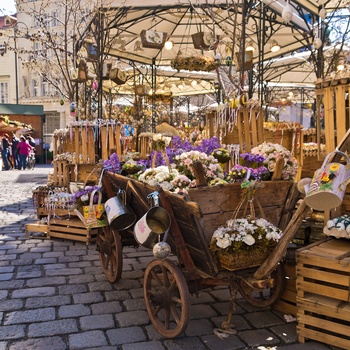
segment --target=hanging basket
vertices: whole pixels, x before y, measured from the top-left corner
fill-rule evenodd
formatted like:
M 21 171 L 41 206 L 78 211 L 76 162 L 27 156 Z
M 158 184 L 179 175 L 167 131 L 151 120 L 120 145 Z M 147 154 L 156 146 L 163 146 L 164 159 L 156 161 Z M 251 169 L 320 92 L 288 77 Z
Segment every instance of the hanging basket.
M 231 271 L 253 267 L 260 266 L 265 260 L 270 253 L 271 253 L 272 249 L 266 251 L 252 250 L 254 251 L 239 251 L 232 254 L 228 254 L 221 251 L 217 251 L 217 255 L 221 268 Z

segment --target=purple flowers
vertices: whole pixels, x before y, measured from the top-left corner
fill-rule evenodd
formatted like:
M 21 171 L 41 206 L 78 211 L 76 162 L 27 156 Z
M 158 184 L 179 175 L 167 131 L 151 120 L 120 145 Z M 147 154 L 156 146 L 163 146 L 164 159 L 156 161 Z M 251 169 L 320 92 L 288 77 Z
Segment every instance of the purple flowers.
M 120 173 L 121 169 L 121 166 L 119 158 L 117 154 L 115 153 L 114 153 L 110 155 L 109 159 L 104 161 L 103 164 L 103 168 L 104 168 L 113 173 Z

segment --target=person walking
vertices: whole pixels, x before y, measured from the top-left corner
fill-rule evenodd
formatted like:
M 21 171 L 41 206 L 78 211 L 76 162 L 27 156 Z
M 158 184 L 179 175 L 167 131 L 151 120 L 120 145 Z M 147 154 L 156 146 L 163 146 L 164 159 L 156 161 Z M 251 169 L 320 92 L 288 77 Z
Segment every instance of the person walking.
M 4 168 L 5 170 L 9 170 L 13 166 L 10 158 L 10 149 L 11 145 L 9 141 L 9 135 L 5 133 L 2 139 L 2 152 L 1 150 L 2 157 L 4 164 Z
M 27 165 L 27 158 L 30 153 L 32 149 L 32 146 L 27 142 L 25 137 L 21 135 L 20 140 L 20 141 L 17 147 L 19 156 L 19 165 L 18 169 L 21 170 L 25 170 Z
M 12 134 L 12 152 L 13 162 L 14 168 L 18 169 L 19 167 L 19 156 L 17 147 L 20 141 L 18 137 L 13 133 Z

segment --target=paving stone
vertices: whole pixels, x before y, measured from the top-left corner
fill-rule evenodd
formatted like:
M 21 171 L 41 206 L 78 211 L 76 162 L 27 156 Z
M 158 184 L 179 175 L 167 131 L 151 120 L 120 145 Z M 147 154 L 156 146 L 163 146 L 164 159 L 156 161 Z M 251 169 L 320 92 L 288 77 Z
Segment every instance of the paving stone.
M 55 320 L 55 309 L 53 308 L 45 308 L 41 309 L 21 311 L 16 311 L 8 313 L 6 316 L 4 324 L 6 325 L 17 324 L 29 323 L 46 321 Z
M 94 304 L 91 305 L 92 314 L 96 315 L 98 314 L 102 314 L 117 313 L 122 312 L 123 309 L 118 301 L 115 301 L 111 302 L 105 302 Z
M 107 281 L 103 282 L 93 282 L 88 284 L 89 290 L 92 291 L 109 291 L 113 289 L 113 287 L 111 283 Z
M 230 323 L 231 323 L 233 328 L 237 330 L 245 330 L 250 329 L 252 328 L 244 317 L 239 315 L 233 315 L 233 316 Z M 222 323 L 227 321 L 227 314 L 226 316 L 214 317 L 210 319 L 215 325 L 217 328 L 221 328 Z
M 109 340 L 112 345 L 119 345 L 129 343 L 134 343 L 147 340 L 146 339 L 146 337 L 141 327 L 128 327 L 126 328 L 118 328 L 109 330 L 108 329 L 106 333 Z
M 198 304 L 196 305 L 192 305 L 191 308 L 191 319 L 206 318 L 214 317 L 217 316 L 217 312 L 210 306 L 208 305 Z
M 61 263 L 67 263 L 76 262 L 80 261 L 80 260 L 79 256 L 62 256 L 58 258 L 58 262 Z
M 77 304 L 73 305 L 65 305 L 60 307 L 58 312 L 59 318 L 72 318 L 77 317 L 86 316 L 91 314 L 91 310 L 90 307 L 82 304 Z
M 44 337 L 62 334 L 68 334 L 78 332 L 77 322 L 73 319 L 65 319 L 63 320 L 56 320 L 47 322 L 35 323 L 29 325 L 28 334 L 29 337 Z
M 124 301 L 123 303 L 125 306 L 127 311 L 140 310 L 146 310 L 146 307 L 144 298 L 142 298 L 137 299 L 129 299 Z
M 63 339 L 57 336 L 53 336 L 53 337 L 42 338 L 36 339 L 30 339 L 23 341 L 18 342 L 11 344 L 8 350 L 43 350 L 47 349 L 54 350 L 67 350 L 67 346 L 63 340 Z M 0 345 L 0 350 L 1 350 L 1 346 Z
M 25 335 L 25 326 L 23 325 L 10 325 L 8 326 L 0 326 L 0 338 L 1 340 L 18 339 L 22 339 Z
M 192 295 L 191 298 L 191 305 L 200 304 L 211 303 L 215 301 L 213 297 L 207 292 L 200 292 L 200 293 Z
M 275 333 L 283 342 L 287 344 L 292 343 L 297 341 L 296 323 L 292 323 L 288 324 L 284 324 L 279 326 L 271 327 L 270 326 L 271 331 Z
M 91 267 L 92 265 L 92 263 L 88 261 L 79 261 L 77 262 L 73 262 L 68 264 L 69 268 L 82 268 Z
M 0 301 L 0 310 L 4 311 L 10 311 L 22 309 L 24 304 L 24 301 L 19 299 L 18 300 L 14 300 L 10 299 L 11 300 L 6 300 Z
M 250 330 L 239 332 L 238 335 L 248 346 L 254 347 L 263 345 L 266 346 L 271 346 L 275 345 L 279 343 L 279 340 L 277 336 L 271 332 L 265 329 L 253 329 L 255 330 Z
M 0 350 L 6 350 L 7 342 L 4 342 L 0 341 Z
M 217 335 L 211 334 L 213 335 L 207 335 L 201 336 L 201 339 L 209 349 L 214 350 L 235 350 L 242 349 L 246 348 L 244 343 L 235 335 L 229 335 L 228 337 L 220 339 Z
M 103 332 L 98 330 L 94 330 L 96 331 L 81 332 L 77 334 L 70 334 L 69 337 L 69 350 L 77 350 L 82 349 L 84 350 L 93 347 L 101 346 L 105 346 L 107 345 L 107 341 L 105 336 Z
M 35 288 L 28 288 L 20 290 L 14 290 L 12 293 L 12 298 L 27 298 L 35 296 L 49 296 L 54 295 L 56 291 L 54 287 L 39 287 Z
M 123 272 L 123 278 L 128 279 L 132 279 L 143 278 L 144 274 L 144 272 L 140 270 L 134 270 L 130 271 L 127 271 Z M 123 263 L 124 265 L 124 261 L 123 259 Z
M 63 285 L 58 287 L 59 294 L 70 294 L 74 295 L 75 294 L 79 294 L 87 292 L 87 286 L 84 284 L 76 284 L 74 285 Z
M 58 277 L 52 277 L 46 278 L 48 277 L 30 279 L 26 281 L 26 286 L 29 287 L 37 287 L 41 286 L 42 287 L 46 286 L 61 285 L 65 284 L 66 280 L 66 278 L 57 276 Z
M 58 295 L 60 296 L 55 295 L 57 296 L 47 297 L 29 298 L 27 299 L 25 304 L 26 308 L 38 308 L 42 307 L 59 306 L 69 304 L 71 303 L 71 297 L 67 295 Z
M 166 348 L 158 341 L 148 341 L 150 342 L 145 342 L 129 344 L 126 344 L 122 346 L 122 350 L 163 350 Z
M 186 336 L 195 336 L 209 334 L 213 333 L 214 328 L 213 324 L 209 321 L 205 319 L 202 319 L 198 320 L 191 320 L 188 325 L 185 331 Z
M 206 345 L 205 345 L 196 337 L 187 337 L 185 338 L 178 338 L 171 340 L 166 340 L 165 339 L 164 344 L 168 350 L 192 350 L 194 349 L 199 350 L 203 350 L 207 349 Z
M 261 328 L 283 324 L 284 324 L 283 320 L 270 311 L 264 311 L 262 312 L 255 312 L 246 314 L 245 317 L 253 326 L 257 328 Z
M 81 275 L 69 276 L 68 279 L 68 283 L 71 284 L 78 284 L 94 282 L 94 276 L 90 275 L 87 275 L 83 274 Z
M 126 289 L 129 290 L 133 290 L 137 288 L 140 288 L 140 284 L 139 281 L 135 280 L 129 280 L 121 279 L 114 285 L 117 291 L 118 290 Z
M 36 265 L 47 264 L 55 264 L 57 263 L 57 259 L 55 258 L 39 258 L 41 259 L 36 259 L 35 262 Z
M 47 270 L 46 272 L 47 276 L 69 276 L 73 275 L 82 274 L 83 272 L 83 270 L 79 268 L 70 268 L 72 269 L 66 268 L 67 269 L 62 268 L 64 269 L 55 269 Z
M 103 297 L 100 292 L 89 292 L 85 293 L 81 293 L 73 295 L 73 299 L 75 304 L 88 304 L 101 302 L 103 301 Z
M 227 316 L 230 308 L 230 303 L 228 302 L 223 302 L 219 303 L 213 303 L 212 306 L 215 310 L 219 312 L 219 314 L 224 315 L 222 316 Z M 237 303 L 235 306 L 234 315 L 237 314 L 241 314 L 245 312 Z
M 115 323 L 111 314 L 105 314 L 101 315 L 94 315 L 81 317 L 79 320 L 80 325 L 82 330 L 85 331 L 96 329 L 102 329 L 115 328 Z
M 337 350 L 341 350 L 340 348 L 334 347 L 328 347 L 327 345 L 317 342 L 307 341 L 306 343 L 302 344 L 295 344 L 282 346 L 278 346 L 278 350 L 330 350 L 328 349 Z
M 0 273 L 7 273 L 14 272 L 15 268 L 12 266 L 2 266 L 4 267 L 0 267 Z
M 148 314 L 146 311 L 140 310 L 142 311 L 135 311 L 123 312 L 115 315 L 116 319 L 120 326 L 121 327 L 127 327 L 135 325 L 145 325 L 149 323 L 150 322 Z
M 130 292 L 133 298 L 142 298 L 144 297 L 144 293 L 143 288 L 137 288 L 130 290 Z
M 1 284 L 1 289 L 5 290 L 18 289 L 23 288 L 24 284 L 25 281 L 21 279 L 20 280 L 2 281 Z
M 105 292 L 105 297 L 107 301 L 111 301 L 116 300 L 120 301 L 129 299 L 130 298 L 130 294 L 129 291 L 125 290 L 120 290 L 122 291 Z M 131 290 L 130 292 L 132 292 Z
M 1 273 L 0 276 L 0 282 L 5 281 L 11 280 L 13 277 L 13 273 Z
M 222 302 L 227 302 L 229 300 L 230 296 L 229 288 L 224 288 L 226 289 L 214 290 L 209 293 L 213 296 L 214 299 L 219 301 Z
M 61 269 L 66 268 L 66 264 L 60 263 L 51 263 L 53 264 L 45 265 L 44 268 L 46 272 L 46 270 Z

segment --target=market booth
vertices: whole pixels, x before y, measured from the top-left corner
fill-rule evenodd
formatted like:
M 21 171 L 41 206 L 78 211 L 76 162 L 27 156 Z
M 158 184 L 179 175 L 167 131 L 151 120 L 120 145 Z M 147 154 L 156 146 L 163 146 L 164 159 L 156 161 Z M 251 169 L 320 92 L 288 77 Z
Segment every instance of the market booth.
M 266 121 L 267 107 L 258 99 L 252 97 L 246 72 L 255 64 L 260 74 L 264 69 L 257 52 L 252 56 L 244 53 L 244 42 L 230 52 L 222 46 L 225 36 L 232 37 L 238 19 L 248 23 L 248 33 L 255 31 L 241 7 L 206 4 L 200 10 L 189 6 L 168 3 L 156 11 L 140 4 L 124 9 L 134 21 L 134 26 L 123 27 L 125 16 L 114 16 L 109 28 L 117 40 L 108 53 L 119 61 L 101 81 L 114 83 L 120 93 L 131 87 L 135 90 L 135 120 L 145 128 L 131 136 L 125 133 L 126 121 L 119 116 L 93 121 L 83 118 L 54 134 L 54 170 L 46 186 L 37 188 L 33 193 L 39 222 L 27 227 L 27 235 L 40 229 L 47 237 L 68 239 L 97 244 L 103 271 L 112 284 L 122 278 L 122 248 L 129 245 L 140 245 L 153 250 L 156 259 L 150 263 L 145 272 L 144 295 L 148 313 L 156 329 L 162 336 L 172 338 L 182 333 L 188 325 L 190 312 L 189 294 L 211 286 L 223 285 L 229 287 L 232 304 L 222 328 L 229 330 L 237 290 L 251 305 L 273 308 L 298 317 L 298 335 L 301 342 L 313 339 L 346 349 L 350 348 L 349 327 L 349 263 L 346 223 L 339 229 L 327 225 L 341 213 L 347 213 L 349 195 L 344 189 L 337 208 L 316 208 L 312 213 L 306 203 L 310 189 L 323 187 L 322 192 L 333 192 L 332 185 L 347 161 L 349 109 L 342 99 L 349 95 L 348 77 L 331 81 L 328 88 L 326 79 L 320 83 L 317 92 L 317 113 L 325 111 L 325 127 L 322 135 L 318 114 L 314 130 L 307 129 L 297 122 Z M 245 81 L 238 91 L 228 94 L 215 109 L 206 110 L 203 125 L 199 128 L 178 124 L 182 138 L 154 134 L 154 128 L 162 103 L 165 111 L 171 111 L 171 99 L 146 98 L 148 88 L 156 90 L 170 78 L 180 94 L 179 81 L 188 91 L 196 74 L 194 64 L 207 66 L 207 80 L 213 80 L 212 71 L 224 67 L 234 83 Z M 302 48 L 309 28 L 306 17 L 294 12 L 292 25 L 283 29 L 285 55 L 290 47 Z M 326 160 L 332 163 L 329 173 L 318 184 L 310 180 L 300 184 L 305 177 L 312 177 L 316 169 L 322 169 L 325 156 L 335 150 L 336 145 L 341 152 Z M 228 24 L 228 28 L 220 27 L 216 33 L 220 37 L 206 36 L 199 23 L 203 17 Z M 317 237 L 306 232 L 311 226 L 301 228 L 310 217 L 320 224 L 322 234 Z M 280 26 L 283 18 L 281 3 L 277 0 L 269 9 L 280 14 L 270 26 Z M 151 65 L 144 82 L 139 82 L 139 67 L 136 63 Z M 161 51 L 169 36 L 177 46 L 176 53 Z M 323 231 L 326 224 L 329 231 L 343 233 L 343 238 L 324 238 Z M 186 33 L 179 33 L 180 23 L 171 28 L 175 18 L 187 20 Z M 261 27 L 254 35 L 255 43 L 268 44 Z M 221 54 L 206 60 L 205 53 L 212 47 Z M 220 95 L 214 84 L 201 84 L 203 88 Z M 189 48 L 184 56 L 178 54 L 179 45 L 184 48 L 184 37 Z M 272 63 L 264 73 L 271 76 L 278 68 Z M 170 252 L 178 258 L 179 264 L 175 264 L 166 258 Z M 317 15 L 318 9 L 308 1 L 307 10 Z M 295 256 L 290 246 L 291 241 L 299 248 Z M 144 51 L 134 49 L 139 39 Z M 302 234 L 299 243 L 294 239 L 298 233 Z M 151 84 L 145 83 L 151 70 Z M 235 70 L 232 74 L 232 62 L 235 58 Z M 91 41 L 84 44 L 86 52 Z M 173 70 L 162 69 L 169 65 Z M 121 9 L 113 9 L 115 15 Z

